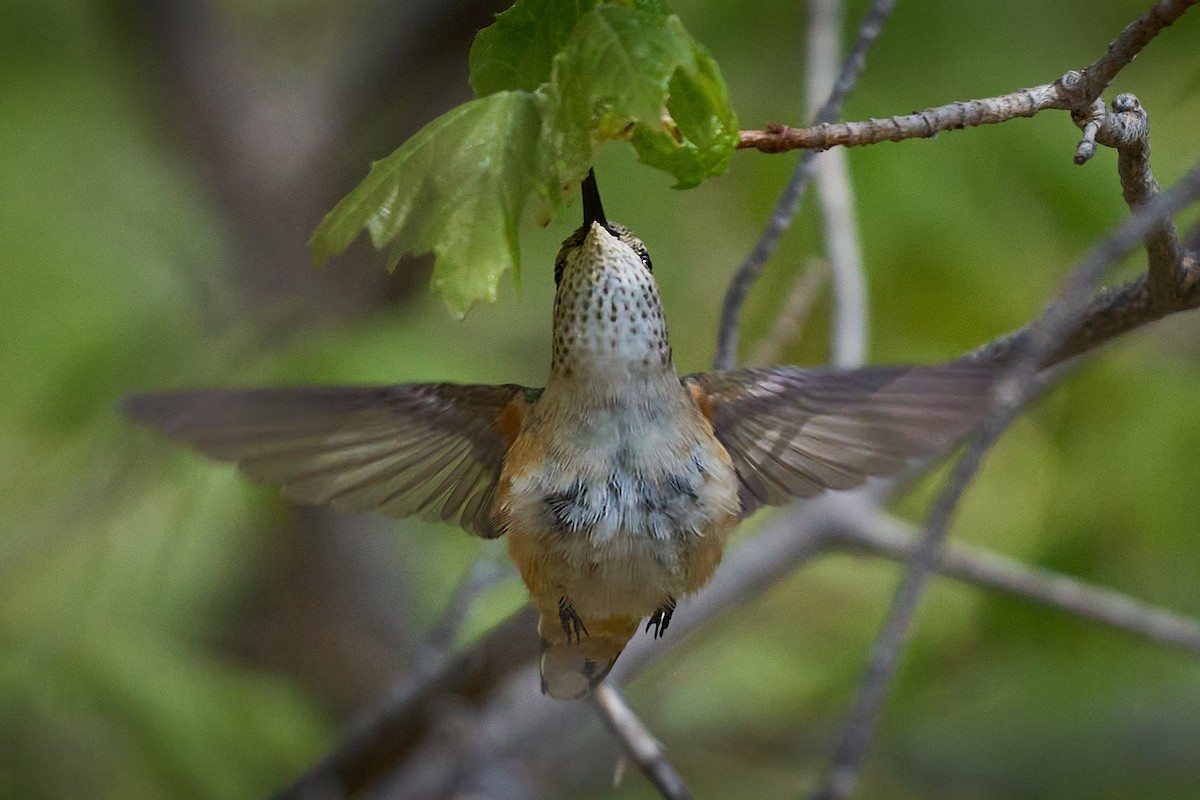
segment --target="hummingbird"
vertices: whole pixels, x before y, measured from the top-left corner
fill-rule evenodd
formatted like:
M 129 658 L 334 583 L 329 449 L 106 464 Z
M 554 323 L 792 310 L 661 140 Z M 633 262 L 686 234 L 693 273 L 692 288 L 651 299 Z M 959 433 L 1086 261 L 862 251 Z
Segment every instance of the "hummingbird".
M 857 485 L 949 448 L 971 431 L 987 409 L 997 370 L 961 362 L 839 370 L 786 366 L 677 374 L 649 253 L 628 228 L 606 219 L 593 172 L 582 183 L 583 224 L 565 240 L 555 262 L 551 365 L 545 387 L 441 383 L 316 388 L 201 389 L 132 395 L 123 402 L 128 415 L 219 460 L 234 461 L 252 481 L 281 486 L 284 497 L 295 502 L 453 523 L 482 538 L 507 537 L 508 550 L 539 614 L 541 690 L 555 699 L 584 698 L 603 680 L 641 624 L 656 639 L 667 632 L 677 602 L 705 585 L 719 565 L 729 531 L 754 510 Z

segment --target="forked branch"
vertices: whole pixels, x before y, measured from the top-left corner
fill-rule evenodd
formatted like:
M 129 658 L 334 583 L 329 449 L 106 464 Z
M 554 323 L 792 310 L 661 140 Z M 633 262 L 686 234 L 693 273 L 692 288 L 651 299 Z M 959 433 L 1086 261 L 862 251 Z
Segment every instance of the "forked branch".
M 770 154 L 797 149 L 823 150 L 838 146 L 850 147 L 916 138 L 930 138 L 942 132 L 1005 122 L 1013 119 L 1031 117 L 1045 110 L 1083 111 L 1091 105 L 1124 67 L 1156 36 L 1200 0 L 1162 0 L 1127 27 L 1110 45 L 1106 53 L 1082 71 L 1072 70 L 1053 82 L 992 97 L 947 104 L 911 114 L 853 122 L 826 122 L 799 129 L 773 123 L 764 130 L 745 130 L 740 132 L 738 148 L 753 148 Z

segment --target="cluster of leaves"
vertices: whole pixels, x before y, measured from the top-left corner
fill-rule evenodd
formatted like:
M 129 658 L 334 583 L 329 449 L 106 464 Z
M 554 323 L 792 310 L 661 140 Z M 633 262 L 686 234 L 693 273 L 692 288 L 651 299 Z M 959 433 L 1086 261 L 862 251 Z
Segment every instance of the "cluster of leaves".
M 724 171 L 737 143 L 737 126 L 717 64 L 660 0 L 597 1 L 521 0 L 478 34 L 471 51 L 471 83 L 478 97 L 436 118 L 389 156 L 373 164 L 370 174 L 325 217 L 310 242 L 317 264 L 344 250 L 364 227 L 378 248 L 390 247 L 389 269 L 406 253 L 436 253 L 433 287 L 443 294 L 452 312 L 461 316 L 478 299 L 494 300 L 499 277 L 509 268 L 519 269 L 519 224 L 525 207 L 536 197 L 540 219 L 547 223 L 587 172 L 599 147 L 608 140 L 629 140 L 642 162 L 670 173 L 682 189 Z

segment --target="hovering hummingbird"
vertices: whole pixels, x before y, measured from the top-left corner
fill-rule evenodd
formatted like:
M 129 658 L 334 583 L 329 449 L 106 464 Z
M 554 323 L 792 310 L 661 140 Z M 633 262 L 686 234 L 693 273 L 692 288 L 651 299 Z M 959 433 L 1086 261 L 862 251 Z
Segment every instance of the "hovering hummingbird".
M 506 385 L 408 384 L 379 387 L 204 389 L 134 395 L 124 402 L 129 415 L 220 460 L 235 461 L 251 480 L 280 486 L 294 502 L 451 522 L 482 538 L 508 536 L 508 547 L 540 615 L 542 689 L 556 699 L 582 698 L 598 685 L 644 620 L 656 639 L 667 631 L 677 601 L 705 585 L 720 562 L 728 532 L 757 508 L 854 486 L 954 444 L 983 416 L 996 371 L 962 363 L 925 367 L 880 367 L 845 371 L 788 367 L 730 370 L 677 376 L 648 250 L 627 228 L 606 220 L 591 172 L 582 184 L 584 223 L 564 242 L 556 260 L 552 362 L 545 388 Z

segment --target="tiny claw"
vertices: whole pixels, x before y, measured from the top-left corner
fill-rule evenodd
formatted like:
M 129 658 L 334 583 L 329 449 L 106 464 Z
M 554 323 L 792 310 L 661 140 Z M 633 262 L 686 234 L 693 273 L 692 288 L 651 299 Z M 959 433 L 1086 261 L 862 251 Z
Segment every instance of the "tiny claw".
M 575 643 L 581 643 L 584 636 L 590 636 L 585 625 L 566 596 L 560 598 L 558 605 L 560 620 L 569 645 L 573 638 Z
M 648 621 L 645 628 L 645 632 L 650 632 L 651 628 L 654 627 L 654 640 L 663 636 L 668 628 L 676 605 L 674 598 L 669 597 L 666 603 L 662 607 L 655 611 Z

